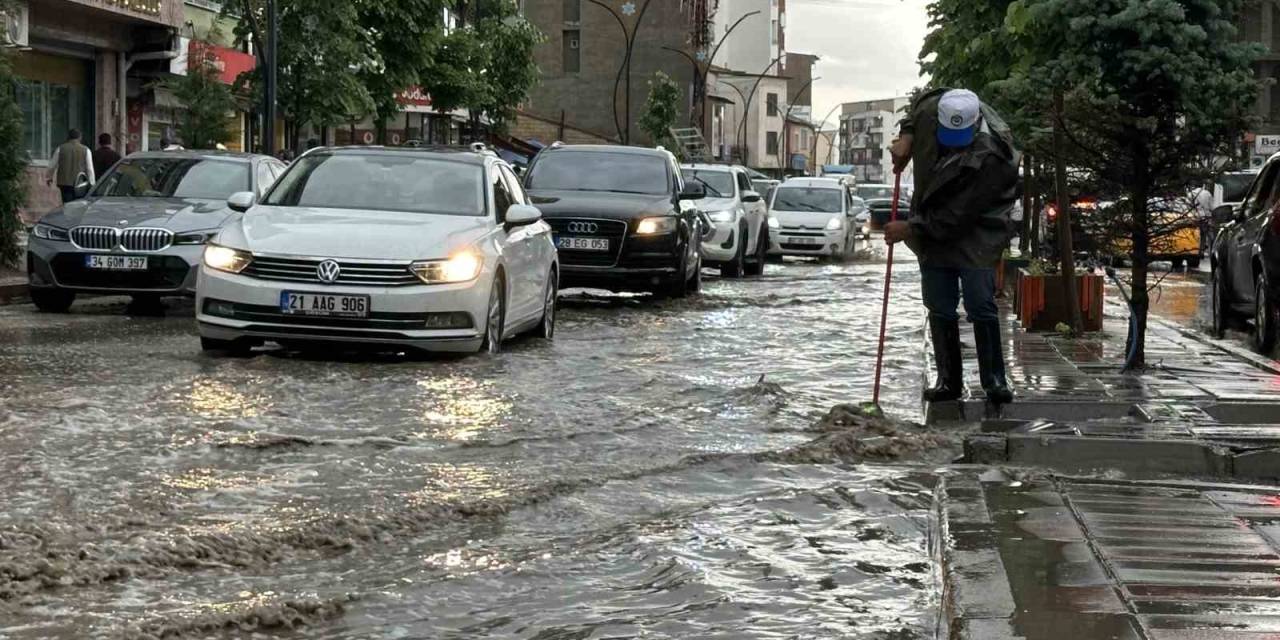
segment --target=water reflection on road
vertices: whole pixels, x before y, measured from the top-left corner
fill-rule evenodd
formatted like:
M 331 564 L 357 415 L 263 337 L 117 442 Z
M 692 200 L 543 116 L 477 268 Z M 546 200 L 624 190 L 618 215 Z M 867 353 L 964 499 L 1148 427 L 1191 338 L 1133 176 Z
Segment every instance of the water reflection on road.
M 188 304 L 175 304 L 165 318 L 126 318 L 115 300 L 83 305 L 66 317 L 38 315 L 25 306 L 0 309 L 0 596 L 0 638 L 242 637 L 247 629 L 304 638 L 586 638 L 590 637 L 745 638 L 931 637 L 934 578 L 926 553 L 932 479 L 910 467 L 770 464 L 751 454 L 782 450 L 814 439 L 807 430 L 830 405 L 869 399 L 883 264 L 771 264 L 763 279 L 709 281 L 701 298 L 671 302 L 569 295 L 555 343 L 515 342 L 500 357 L 426 358 L 351 355 L 317 359 L 278 351 L 246 360 L 213 360 L 198 352 Z M 918 417 L 921 329 L 917 273 L 908 266 L 897 270 L 884 405 L 899 416 Z

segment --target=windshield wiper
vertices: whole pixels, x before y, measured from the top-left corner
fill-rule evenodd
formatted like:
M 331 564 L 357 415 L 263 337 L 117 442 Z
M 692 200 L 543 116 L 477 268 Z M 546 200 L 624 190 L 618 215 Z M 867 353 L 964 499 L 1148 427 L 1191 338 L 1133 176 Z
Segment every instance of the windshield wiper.
M 709 183 L 695 175 L 692 178 L 703 185 L 714 194 L 713 197 L 725 197 L 722 192 L 721 192 Z M 712 195 L 711 193 L 706 195 Z

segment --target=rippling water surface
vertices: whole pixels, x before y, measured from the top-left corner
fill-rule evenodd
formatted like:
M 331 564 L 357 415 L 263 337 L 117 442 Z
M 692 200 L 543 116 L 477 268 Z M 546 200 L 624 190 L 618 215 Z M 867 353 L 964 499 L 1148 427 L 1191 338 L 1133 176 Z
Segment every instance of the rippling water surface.
M 116 300 L 82 304 L 69 317 L 38 315 L 22 305 L 0 311 L 0 638 L 245 637 L 246 633 L 303 638 L 910 638 L 932 636 L 935 582 L 928 554 L 932 476 L 913 466 L 782 464 L 761 456 L 814 441 L 810 427 L 832 405 L 869 399 L 883 263 L 771 265 L 762 279 L 709 281 L 700 299 L 664 303 L 573 294 L 565 298 L 556 342 L 517 341 L 497 358 L 432 359 L 353 355 L 322 359 L 275 351 L 246 360 L 209 359 L 199 352 L 188 303 L 172 303 L 165 318 L 128 318 Z M 897 416 L 918 418 L 921 330 L 917 274 L 908 266 L 896 278 L 884 406 Z

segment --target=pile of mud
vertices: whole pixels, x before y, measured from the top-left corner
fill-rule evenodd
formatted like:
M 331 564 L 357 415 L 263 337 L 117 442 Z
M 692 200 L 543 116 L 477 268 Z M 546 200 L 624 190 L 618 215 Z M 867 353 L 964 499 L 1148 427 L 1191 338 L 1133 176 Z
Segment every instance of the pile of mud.
M 963 433 L 934 430 L 919 424 L 874 414 L 856 405 L 842 404 L 834 407 L 808 430 L 820 435 L 812 441 L 787 450 L 759 455 L 760 460 L 794 464 L 820 464 L 842 462 L 919 462 L 940 463 L 952 460 L 961 452 Z

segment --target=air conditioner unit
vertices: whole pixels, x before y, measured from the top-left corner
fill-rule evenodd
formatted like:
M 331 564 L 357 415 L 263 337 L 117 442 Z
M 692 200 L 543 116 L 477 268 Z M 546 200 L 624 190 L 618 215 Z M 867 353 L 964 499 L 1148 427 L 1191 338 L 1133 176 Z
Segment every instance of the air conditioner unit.
M 10 8 L 0 10 L 0 19 L 3 19 L 4 30 L 0 38 L 0 44 L 7 47 L 17 47 L 24 48 L 29 46 L 29 7 L 26 2 L 18 1 L 10 4 Z

